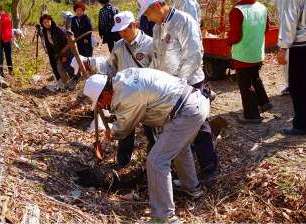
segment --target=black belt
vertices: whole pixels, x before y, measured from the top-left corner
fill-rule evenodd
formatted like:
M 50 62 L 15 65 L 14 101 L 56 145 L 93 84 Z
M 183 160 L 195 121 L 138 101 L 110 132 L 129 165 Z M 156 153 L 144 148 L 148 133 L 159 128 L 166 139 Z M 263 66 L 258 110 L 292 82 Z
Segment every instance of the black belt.
M 191 93 L 195 92 L 196 90 L 196 89 L 190 86 L 186 87 L 183 91 L 183 92 L 175 105 L 169 114 L 169 117 L 171 120 L 176 117 L 177 114 L 183 106 L 186 101 Z

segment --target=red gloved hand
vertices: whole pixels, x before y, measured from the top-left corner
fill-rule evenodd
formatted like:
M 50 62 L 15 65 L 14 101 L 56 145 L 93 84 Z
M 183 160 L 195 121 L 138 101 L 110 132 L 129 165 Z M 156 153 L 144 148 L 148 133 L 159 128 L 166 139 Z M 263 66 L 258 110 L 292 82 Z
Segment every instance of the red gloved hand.
M 104 156 L 104 151 L 100 142 L 95 142 L 94 145 L 95 154 L 97 158 L 97 159 L 102 160 Z
M 278 52 L 277 57 L 278 63 L 281 65 L 286 65 L 287 63 L 286 57 L 286 53 L 287 49 L 280 49 Z
M 111 141 L 112 141 L 112 135 L 110 130 L 105 130 L 104 134 L 106 139 L 106 140 Z

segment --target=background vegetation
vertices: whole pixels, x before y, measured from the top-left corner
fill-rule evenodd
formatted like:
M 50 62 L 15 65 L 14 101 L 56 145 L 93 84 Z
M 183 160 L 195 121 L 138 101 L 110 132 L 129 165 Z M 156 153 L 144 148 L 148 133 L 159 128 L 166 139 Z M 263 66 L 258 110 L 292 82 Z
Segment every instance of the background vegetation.
M 56 23 L 61 24 L 63 23 L 61 15 L 62 11 L 69 11 L 73 12 L 73 5 L 62 2 L 59 3 L 52 0 L 35 0 L 35 5 L 31 8 L 33 0 L 20 0 L 19 7 L 19 11 L 21 18 L 23 18 L 29 15 L 29 18 L 27 22 L 28 25 L 33 25 L 38 23 L 41 13 L 43 5 L 46 5 L 48 13 L 53 17 Z M 98 21 L 98 13 L 101 7 L 100 3 L 95 3 L 87 6 L 87 13 L 91 19 L 93 27 L 97 29 Z M 119 8 L 120 11 L 128 10 L 132 11 L 136 14 L 136 1 L 137 0 L 133 1 L 113 0 L 112 2 L 115 6 Z M 6 10 L 11 11 L 12 0 L 1 0 L 5 6 Z
M 24 18 L 28 17 L 27 23 L 24 25 L 30 25 L 26 29 L 28 33 L 27 37 L 32 37 L 25 39 L 19 40 L 18 43 L 21 47 L 21 51 L 14 50 L 14 68 L 15 76 L 26 82 L 36 73 L 35 46 L 35 42 L 31 41 L 34 34 L 34 30 L 32 26 L 38 23 L 41 13 L 43 4 L 45 5 L 49 14 L 51 14 L 57 24 L 61 25 L 64 23 L 61 15 L 63 11 L 69 11 L 73 12 L 73 8 L 72 4 L 66 4 L 64 0 L 59 3 L 52 0 L 21 0 L 18 7 L 20 16 L 24 21 Z M 219 2 L 216 0 L 210 0 L 210 8 L 205 5 L 202 6 L 204 22 L 205 20 L 207 25 L 218 27 L 219 19 L 211 19 L 220 14 L 220 4 L 213 4 Z M 132 11 L 136 16 L 137 10 L 136 0 L 132 0 L 128 1 L 124 0 L 112 0 L 112 3 L 121 11 L 127 10 Z M 87 14 L 91 19 L 93 27 L 97 30 L 98 22 L 98 13 L 101 7 L 100 3 L 95 3 L 87 6 Z M 49 63 L 46 56 L 40 48 L 37 66 L 38 66 L 38 71 L 46 71 L 46 67 L 45 62 Z M 275 8 L 271 5 L 269 0 L 259 0 L 269 7 L 269 11 L 273 18 L 276 18 L 275 13 Z M 7 10 L 11 12 L 12 6 L 12 2 L 15 0 L 0 0 Z M 226 6 L 226 15 L 231 7 L 230 0 L 228 0 Z M 225 22 L 227 22 L 227 16 L 225 16 Z M 204 3 L 206 0 L 202 0 Z

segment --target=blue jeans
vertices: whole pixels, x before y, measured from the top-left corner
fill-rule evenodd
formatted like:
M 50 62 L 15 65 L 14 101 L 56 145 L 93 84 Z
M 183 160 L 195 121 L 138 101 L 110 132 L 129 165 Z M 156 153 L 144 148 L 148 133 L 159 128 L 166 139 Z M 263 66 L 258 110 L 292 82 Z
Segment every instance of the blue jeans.
M 12 43 L 10 42 L 6 42 L 0 41 L 0 74 L 4 73 L 3 72 L 3 62 L 4 60 L 3 53 L 5 54 L 6 62 L 7 62 L 8 70 L 11 71 L 13 70 L 12 63 Z

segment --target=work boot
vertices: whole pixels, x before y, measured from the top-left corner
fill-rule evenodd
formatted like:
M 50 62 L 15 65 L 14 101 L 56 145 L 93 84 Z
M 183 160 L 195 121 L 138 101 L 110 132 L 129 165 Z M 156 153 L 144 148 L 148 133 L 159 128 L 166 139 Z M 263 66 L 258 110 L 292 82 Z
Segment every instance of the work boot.
M 239 123 L 244 124 L 261 124 L 263 120 L 263 119 L 262 117 L 254 118 L 248 118 L 240 117 L 238 120 Z
M 1 75 L 0 77 L 0 88 L 4 88 L 2 89 L 7 88 L 9 87 L 9 85 L 4 79 Z
M 56 92 L 60 90 L 64 90 L 65 88 L 65 86 L 61 79 L 57 80 L 54 84 L 51 84 L 46 87 L 49 91 L 54 92 Z
M 260 112 L 263 113 L 272 109 L 273 107 L 272 103 L 268 102 L 270 103 L 267 103 L 259 107 L 260 108 Z
M 80 75 L 75 75 L 74 77 L 69 80 L 69 81 L 65 86 L 65 88 L 71 91 L 72 90 L 74 90 L 80 79 Z
M 146 223 L 151 224 L 181 224 L 181 222 L 178 217 L 174 215 L 174 216 L 163 218 L 156 218 L 152 217 L 150 221 Z
M 200 183 L 193 189 L 192 190 L 188 189 L 182 187 L 180 180 L 176 179 L 177 180 L 173 180 L 173 190 L 178 191 L 176 192 L 181 192 L 186 194 L 194 199 L 201 198 L 199 197 L 203 196 L 204 192 L 203 193 L 202 187 Z
M 220 173 L 220 169 L 218 165 L 216 166 L 215 166 L 211 169 L 207 169 L 204 171 L 203 172 L 203 178 L 200 182 L 208 189 L 213 188 L 211 187 L 217 183 L 217 179 Z
M 13 70 L 8 70 L 9 72 L 9 76 L 13 77 L 14 75 L 14 74 Z

